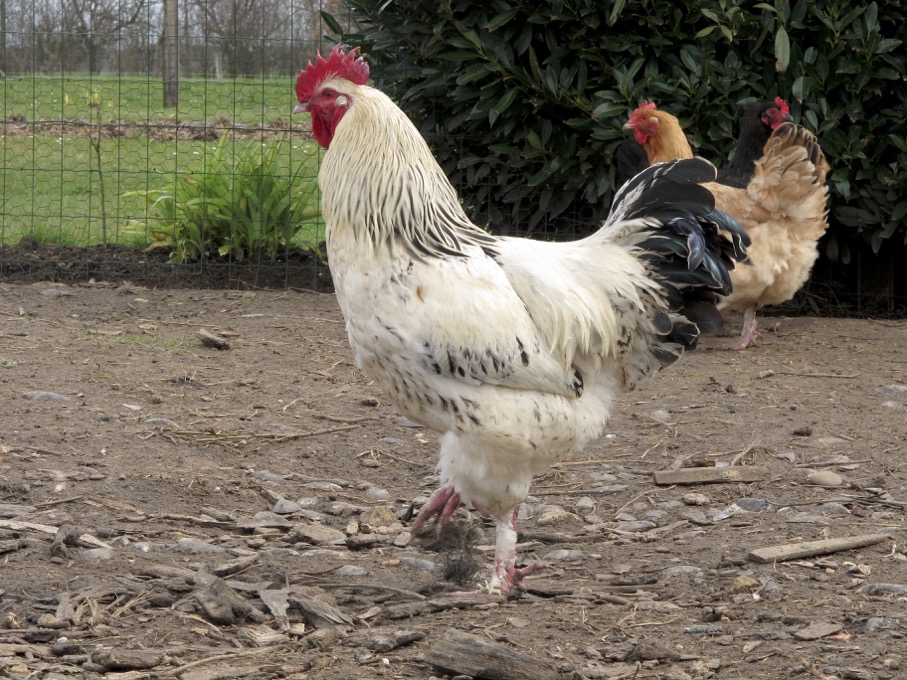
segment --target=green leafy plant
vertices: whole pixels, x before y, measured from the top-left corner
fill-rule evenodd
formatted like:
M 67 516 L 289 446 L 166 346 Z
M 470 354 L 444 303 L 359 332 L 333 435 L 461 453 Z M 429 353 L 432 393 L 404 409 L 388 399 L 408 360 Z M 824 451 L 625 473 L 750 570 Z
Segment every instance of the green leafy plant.
M 219 145 L 202 171 L 181 173 L 172 188 L 147 191 L 150 230 L 155 240 L 150 247 L 170 247 L 172 259 L 179 262 L 195 261 L 214 256 L 240 261 L 255 257 L 263 257 L 273 261 L 292 247 L 318 250 L 313 230 L 307 230 L 319 217 L 317 187 L 314 181 L 317 165 L 317 154 L 310 153 L 301 161 L 294 158 L 288 170 L 282 159 L 287 142 L 275 142 L 259 147 L 232 147 L 228 144 Z M 298 238 L 303 231 L 309 238 Z
M 832 167 L 831 255 L 847 259 L 847 239 L 860 232 L 875 249 L 895 234 L 907 241 L 907 52 L 902 41 L 907 5 L 846 0 L 770 0 L 756 4 L 740 0 L 695 0 L 683 4 L 667 0 L 546 0 L 535 4 L 495 0 L 480 5 L 460 0 L 437 4 L 414 0 L 345 0 L 357 28 L 342 37 L 347 44 L 361 45 L 371 61 L 376 85 L 390 94 L 416 122 L 459 191 L 473 219 L 501 233 L 564 235 L 589 232 L 607 212 L 617 182 L 613 153 L 627 135 L 621 128 L 631 110 L 647 99 L 678 115 L 698 153 L 720 164 L 734 150 L 741 104 L 781 96 L 790 102 L 794 118 L 816 132 Z M 339 23 L 325 15 L 328 25 L 339 34 Z

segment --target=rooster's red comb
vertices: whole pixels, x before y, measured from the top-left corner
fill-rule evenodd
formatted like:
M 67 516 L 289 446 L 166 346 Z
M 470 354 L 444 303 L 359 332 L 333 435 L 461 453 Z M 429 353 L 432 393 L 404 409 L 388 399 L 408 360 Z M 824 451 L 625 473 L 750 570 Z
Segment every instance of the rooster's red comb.
M 782 113 L 790 115 L 790 111 L 788 103 L 780 97 L 776 97 L 774 101 L 777 106 L 778 106 Z
M 346 54 L 339 45 L 335 45 L 327 59 L 323 58 L 319 52 L 314 65 L 310 60 L 298 76 L 295 89 L 298 101 L 302 102 L 309 100 L 317 87 L 327 79 L 331 77 L 339 77 L 344 78 L 358 85 L 363 85 L 369 80 L 369 67 L 362 57 L 357 57 L 358 47 L 352 49 Z

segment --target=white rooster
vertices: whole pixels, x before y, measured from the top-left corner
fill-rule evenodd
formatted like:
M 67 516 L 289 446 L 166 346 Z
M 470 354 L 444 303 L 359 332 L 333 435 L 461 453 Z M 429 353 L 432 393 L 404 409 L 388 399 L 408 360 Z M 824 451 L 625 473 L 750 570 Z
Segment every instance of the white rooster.
M 443 484 L 416 516 L 416 532 L 434 515 L 442 526 L 462 502 L 497 521 L 495 563 L 488 589 L 512 597 L 524 589 L 523 577 L 542 566 L 537 563 L 519 569 L 516 562 L 516 509 L 527 496 L 533 474 L 578 451 L 602 434 L 616 396 L 696 344 L 697 326 L 672 311 L 688 299 L 729 292 L 728 268 L 744 257 L 745 234 L 723 214 L 714 211 L 712 195 L 698 183 L 715 178 L 715 167 L 698 158 L 648 169 L 622 188 L 607 224 L 591 236 L 568 244 L 493 236 L 469 222 L 456 193 L 415 126 L 385 94 L 366 85 L 370 71 L 362 58 L 335 47 L 328 59 L 320 57 L 301 72 L 296 82 L 297 112 L 311 112 L 314 137 L 326 149 L 319 174 L 328 258 L 338 300 L 358 364 L 404 416 L 441 433 L 439 473 Z

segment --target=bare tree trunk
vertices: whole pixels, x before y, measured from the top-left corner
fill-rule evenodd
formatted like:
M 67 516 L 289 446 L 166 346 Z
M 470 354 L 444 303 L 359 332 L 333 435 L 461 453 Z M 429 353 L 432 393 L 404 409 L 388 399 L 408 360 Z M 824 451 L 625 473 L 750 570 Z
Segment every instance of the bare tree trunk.
M 7 66 L 6 62 L 7 44 L 7 15 L 6 0 L 0 0 L 0 78 L 4 77 Z
M 214 51 L 214 66 L 216 82 L 222 84 L 223 80 L 222 55 L 221 50 L 218 46 Z
M 164 29 L 161 43 L 162 47 L 162 67 L 164 102 L 164 107 L 177 107 L 179 102 L 179 56 L 178 33 L 178 0 L 163 0 L 163 13 Z

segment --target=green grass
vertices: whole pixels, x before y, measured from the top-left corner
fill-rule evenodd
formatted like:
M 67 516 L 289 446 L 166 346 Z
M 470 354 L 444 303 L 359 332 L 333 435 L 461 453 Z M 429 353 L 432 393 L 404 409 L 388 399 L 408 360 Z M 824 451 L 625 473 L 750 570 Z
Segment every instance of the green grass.
M 281 115 L 287 121 L 293 101 L 292 80 L 232 80 L 221 84 L 211 81 L 183 80 L 179 108 L 163 108 L 161 83 L 142 78 L 8 77 L 0 81 L 1 119 L 27 121 L 0 127 L 0 244 L 13 245 L 28 234 L 40 241 L 75 246 L 95 245 L 103 241 L 102 217 L 106 217 L 107 241 L 141 248 L 154 241 L 155 215 L 147 211 L 145 196 L 151 190 L 171 190 L 186 173 L 209 172 L 217 149 L 228 144 L 232 154 L 245 155 L 278 143 L 273 135 L 265 139 L 252 135 L 206 141 L 180 139 L 158 140 L 144 134 L 141 123 L 167 121 L 214 123 L 223 119 L 251 126 L 273 123 Z M 101 138 L 100 147 L 105 199 L 102 207 L 97 158 L 91 139 L 43 125 L 31 126 L 30 121 L 98 120 L 103 124 L 118 122 L 140 125 L 136 128 L 124 128 L 128 136 Z M 281 144 L 278 166 L 288 174 L 304 166 L 303 178 L 314 184 L 317 168 L 315 144 L 294 138 L 292 144 Z M 314 248 L 323 238 L 323 226 L 317 217 L 304 223 L 292 242 L 300 248 Z M 305 212 L 317 212 L 317 192 L 312 192 L 312 204 Z M 301 115 L 292 122 L 303 124 Z
M 294 78 L 232 79 L 219 83 L 213 80 L 190 78 L 181 80 L 179 107 L 163 107 L 163 87 L 161 81 L 144 76 L 74 76 L 8 76 L 0 81 L 0 118 L 10 120 L 20 116 L 26 121 L 88 118 L 87 99 L 96 93 L 100 96 L 103 119 L 108 122 L 142 122 L 164 120 L 187 122 L 214 121 L 221 118 L 244 124 L 270 123 L 281 117 L 289 120 L 295 101 Z

